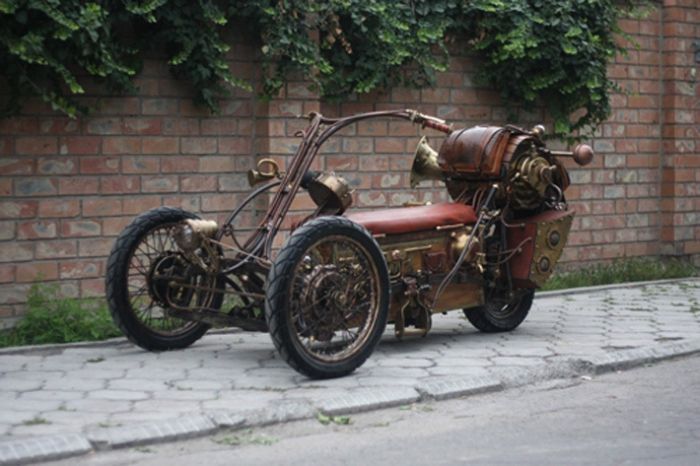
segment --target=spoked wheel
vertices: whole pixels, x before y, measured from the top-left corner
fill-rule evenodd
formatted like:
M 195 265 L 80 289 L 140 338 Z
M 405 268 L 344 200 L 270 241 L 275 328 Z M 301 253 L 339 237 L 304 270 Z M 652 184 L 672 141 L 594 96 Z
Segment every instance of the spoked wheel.
M 343 217 L 320 217 L 305 224 L 295 231 L 281 250 L 269 274 L 265 306 L 266 317 L 273 342 L 283 358 L 297 371 L 312 378 L 333 378 L 351 373 L 367 359 L 380 339 L 387 321 L 389 297 L 389 278 L 385 260 L 377 243 L 364 228 Z
M 207 291 L 218 288 L 216 277 L 198 272 L 179 252 L 172 236 L 173 228 L 183 220 L 198 217 L 180 209 L 161 207 L 144 213 L 135 219 L 119 236 L 112 250 L 107 264 L 106 283 L 107 300 L 114 321 L 131 341 L 144 349 L 158 351 L 184 348 L 198 340 L 209 328 L 207 324 L 180 319 L 169 315 L 168 308 L 184 309 L 193 306 L 219 309 L 224 293 Z
M 502 294 L 493 293 L 490 297 L 487 293 L 485 305 L 473 308 L 464 309 L 464 313 L 466 317 L 474 327 L 483 332 L 489 333 L 504 332 L 513 330 L 519 326 L 526 318 L 532 305 L 534 294 L 534 290 L 530 289 L 522 289 L 513 291 L 513 296 L 509 299 Z

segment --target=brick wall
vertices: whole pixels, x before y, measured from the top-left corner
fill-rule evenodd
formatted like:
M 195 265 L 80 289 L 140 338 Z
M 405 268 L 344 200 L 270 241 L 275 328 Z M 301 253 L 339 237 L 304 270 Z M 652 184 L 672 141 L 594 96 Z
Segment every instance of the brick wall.
M 222 103 L 220 115 L 213 115 L 193 105 L 188 87 L 172 79 L 161 60 L 148 60 L 138 80 L 139 94 L 130 96 L 106 96 L 95 86 L 84 99 L 96 109 L 91 116 L 74 121 L 56 114 L 40 102 L 30 102 L 20 116 L 0 121 L 0 322 L 7 326 L 20 314 L 31 282 L 38 280 L 59 283 L 65 295 L 79 297 L 100 296 L 103 292 L 104 260 L 117 234 L 136 214 L 158 205 L 176 205 L 221 221 L 248 190 L 245 173 L 261 157 L 273 157 L 283 163 L 299 141 L 294 135 L 306 122 L 293 117 L 316 110 L 331 116 L 371 110 L 410 107 L 445 118 L 459 126 L 506 122 L 506 111 L 494 90 L 476 87 L 472 81 L 477 64 L 468 56 L 455 55 L 447 72 L 439 74 L 436 88 L 428 90 L 393 89 L 334 104 L 320 101 L 301 81 L 289 83 L 276 99 L 260 103 L 250 93 L 238 92 Z M 610 66 L 610 73 L 628 93 L 613 96 L 613 113 L 591 142 L 599 156 L 586 168 L 570 167 L 574 184 L 566 194 L 578 213 L 564 260 L 570 266 L 620 257 L 647 255 L 700 255 L 700 159 L 698 155 L 700 110 L 695 41 L 700 39 L 700 8 L 695 0 L 668 1 L 646 19 L 620 23 L 639 45 Z M 403 121 L 376 120 L 360 123 L 329 142 L 314 167 L 336 170 L 356 187 L 355 206 L 364 207 L 398 206 L 407 201 L 444 200 L 446 191 L 437 183 L 412 191 L 407 184 L 410 165 L 420 131 Z M 230 60 L 237 73 L 257 83 L 256 46 L 235 43 Z M 525 126 L 548 121 L 541 109 L 520 109 L 516 123 Z M 298 218 L 311 204 L 302 194 L 295 203 L 293 217 Z M 427 130 L 432 146 L 438 148 L 442 137 Z M 246 213 L 245 224 L 252 225 L 260 212 Z

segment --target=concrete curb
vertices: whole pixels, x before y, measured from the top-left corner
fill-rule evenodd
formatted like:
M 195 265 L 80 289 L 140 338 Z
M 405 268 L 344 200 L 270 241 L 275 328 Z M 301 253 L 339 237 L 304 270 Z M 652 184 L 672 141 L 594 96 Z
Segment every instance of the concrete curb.
M 257 427 L 296 420 L 311 419 L 319 413 L 330 415 L 349 414 L 435 400 L 445 400 L 501 390 L 549 380 L 601 374 L 629 369 L 666 360 L 700 353 L 700 340 L 690 340 L 685 342 L 664 344 L 650 347 L 619 351 L 601 356 L 576 359 L 553 359 L 544 365 L 529 367 L 502 369 L 491 375 L 462 378 L 444 377 L 422 382 L 414 387 L 396 387 L 388 389 L 363 389 L 343 396 L 314 402 L 304 399 L 285 400 L 269 408 L 240 413 L 214 412 L 142 424 L 94 429 L 84 434 L 73 434 L 23 439 L 0 443 L 0 466 L 27 464 L 75 456 L 101 450 L 151 444 L 203 436 L 226 430 L 233 430 L 245 427 Z

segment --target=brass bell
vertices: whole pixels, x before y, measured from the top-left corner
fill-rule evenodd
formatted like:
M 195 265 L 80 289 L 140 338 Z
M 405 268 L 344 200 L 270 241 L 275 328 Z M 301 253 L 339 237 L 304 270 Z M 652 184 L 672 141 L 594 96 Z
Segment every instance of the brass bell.
M 411 188 L 415 188 L 419 183 L 425 180 L 443 180 L 443 173 L 438 164 L 438 152 L 431 148 L 427 141 L 427 137 L 423 136 L 417 145 L 410 175 L 410 184 Z
M 247 174 L 248 182 L 251 187 L 259 183 L 276 177 L 281 178 L 281 173 L 279 169 L 279 166 L 275 160 L 267 158 L 260 160 L 257 164 L 256 169 L 250 169 Z

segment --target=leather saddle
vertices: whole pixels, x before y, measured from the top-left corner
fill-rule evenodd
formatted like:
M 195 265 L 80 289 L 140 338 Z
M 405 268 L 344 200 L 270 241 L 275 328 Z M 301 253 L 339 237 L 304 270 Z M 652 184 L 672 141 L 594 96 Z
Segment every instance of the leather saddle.
M 457 203 L 441 203 L 433 205 L 394 208 L 348 214 L 347 218 L 363 226 L 374 235 L 394 235 L 421 231 L 432 230 L 439 226 L 462 224 L 466 225 L 475 223 L 477 219 L 474 210 L 471 206 Z

